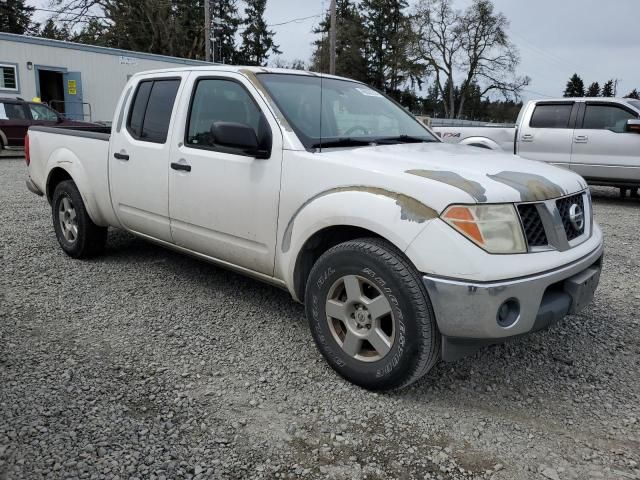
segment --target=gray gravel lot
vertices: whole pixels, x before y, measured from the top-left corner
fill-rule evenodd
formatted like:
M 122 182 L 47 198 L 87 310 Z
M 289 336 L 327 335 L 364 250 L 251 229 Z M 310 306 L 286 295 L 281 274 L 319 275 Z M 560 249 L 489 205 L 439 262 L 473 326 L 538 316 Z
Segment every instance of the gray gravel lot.
M 286 292 L 162 249 L 118 231 L 110 231 L 107 254 L 92 261 L 71 261 L 57 246 L 47 202 L 26 191 L 24 161 L 2 159 L 0 171 L 0 479 L 37 478 L 226 478 L 435 479 L 487 478 L 507 480 L 528 479 L 640 479 L 640 254 L 638 247 L 640 200 L 619 200 L 614 189 L 594 189 L 596 217 L 606 232 L 607 248 L 605 269 L 595 303 L 583 314 L 570 317 L 552 329 L 516 342 L 490 348 L 454 364 L 440 364 L 414 387 L 390 394 L 372 394 L 344 382 L 326 366 L 313 344 L 301 306 L 293 302 Z

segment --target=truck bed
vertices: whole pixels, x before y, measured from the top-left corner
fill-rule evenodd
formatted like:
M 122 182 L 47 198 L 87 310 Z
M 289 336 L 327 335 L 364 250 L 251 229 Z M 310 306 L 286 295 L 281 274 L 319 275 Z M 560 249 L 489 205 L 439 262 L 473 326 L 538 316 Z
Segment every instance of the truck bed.
M 29 128 L 29 132 L 37 131 L 70 136 L 89 138 L 98 140 L 109 141 L 111 131 L 110 127 L 103 126 L 87 127 L 59 127 L 33 126 Z

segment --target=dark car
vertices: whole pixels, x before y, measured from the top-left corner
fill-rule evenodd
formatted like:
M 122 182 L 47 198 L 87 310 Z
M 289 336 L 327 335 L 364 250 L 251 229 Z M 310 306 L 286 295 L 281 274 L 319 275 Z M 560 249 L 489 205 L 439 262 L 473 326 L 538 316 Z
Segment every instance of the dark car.
M 66 119 L 59 113 L 45 104 L 33 102 L 29 102 L 19 98 L 0 98 L 0 149 L 20 149 L 24 147 L 24 138 L 29 127 L 34 125 L 47 126 L 78 126 L 95 127 L 97 124 Z

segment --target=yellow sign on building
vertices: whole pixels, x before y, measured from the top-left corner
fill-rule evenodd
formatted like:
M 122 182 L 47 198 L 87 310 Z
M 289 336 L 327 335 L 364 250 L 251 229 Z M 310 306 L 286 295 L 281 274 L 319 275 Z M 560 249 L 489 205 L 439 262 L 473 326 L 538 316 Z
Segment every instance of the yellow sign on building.
M 67 85 L 68 94 L 71 95 L 76 95 L 77 93 L 77 85 L 76 80 L 68 80 Z

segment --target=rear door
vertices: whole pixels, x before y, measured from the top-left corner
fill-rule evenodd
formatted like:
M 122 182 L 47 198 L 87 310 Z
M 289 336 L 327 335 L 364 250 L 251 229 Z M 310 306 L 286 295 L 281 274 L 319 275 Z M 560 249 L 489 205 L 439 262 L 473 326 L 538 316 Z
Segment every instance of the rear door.
M 547 162 L 568 168 L 570 167 L 574 128 L 577 111 L 576 103 L 572 101 L 564 101 L 560 102 L 538 102 L 529 106 L 531 113 L 527 112 L 524 117 L 526 124 L 521 126 L 518 131 L 518 154 L 523 158 Z
M 585 103 L 581 109 L 578 120 L 578 127 L 575 131 L 571 168 L 587 179 L 603 181 L 622 182 L 629 180 L 636 182 L 640 181 L 640 134 L 626 131 L 626 122 L 631 119 L 638 119 L 638 114 L 629 107 L 613 102 L 592 102 Z
M 190 101 L 184 98 L 176 127 L 172 155 L 172 168 L 189 168 L 170 170 L 170 212 L 172 232 L 175 243 L 208 256 L 268 275 L 273 275 L 282 159 L 282 135 L 275 120 L 253 86 L 242 75 L 220 72 L 213 76 L 203 73 L 193 74 L 189 81 Z M 254 130 L 258 139 L 271 139 L 271 153 L 269 159 L 258 159 L 240 150 L 216 145 L 211 133 L 214 122 L 231 122 L 244 124 Z
M 120 221 L 129 230 L 168 242 L 172 240 L 170 230 L 168 208 L 168 178 L 170 151 L 169 133 L 172 127 L 174 112 L 184 79 L 189 75 L 185 72 L 162 76 L 145 77 L 134 86 L 134 91 L 125 102 L 123 121 L 111 136 L 109 165 L 110 187 L 113 206 Z
M 3 147 L 24 147 L 24 138 L 31 123 L 28 112 L 25 106 L 24 102 L 2 100 L 0 103 L 0 137 Z

